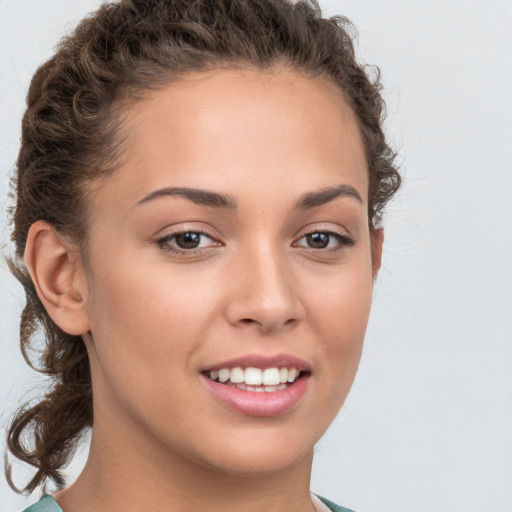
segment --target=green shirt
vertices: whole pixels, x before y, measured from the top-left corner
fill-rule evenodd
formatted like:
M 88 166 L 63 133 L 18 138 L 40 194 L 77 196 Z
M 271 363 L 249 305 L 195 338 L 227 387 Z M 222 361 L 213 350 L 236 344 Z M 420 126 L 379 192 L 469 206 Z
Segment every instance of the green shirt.
M 54 499 L 49 495 L 44 495 L 40 501 L 24 510 L 24 512 L 63 512 Z M 339 506 L 322 497 L 319 497 L 327 506 L 329 508 L 334 512 L 353 512 L 352 510 Z

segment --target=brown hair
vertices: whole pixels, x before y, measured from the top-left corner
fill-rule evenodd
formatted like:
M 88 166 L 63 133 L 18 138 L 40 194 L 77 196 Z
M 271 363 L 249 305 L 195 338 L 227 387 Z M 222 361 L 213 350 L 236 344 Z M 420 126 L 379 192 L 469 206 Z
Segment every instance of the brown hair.
M 22 127 L 22 138 L 17 167 L 13 238 L 18 259 L 23 257 L 29 227 L 37 220 L 45 220 L 66 237 L 84 247 L 87 233 L 85 184 L 97 177 L 113 171 L 122 152 L 120 133 L 122 108 L 142 99 L 144 91 L 161 87 L 188 72 L 223 66 L 266 70 L 279 64 L 306 75 L 324 77 L 339 88 L 356 115 L 364 142 L 369 174 L 369 207 L 370 230 L 380 220 L 384 206 L 400 185 L 400 178 L 394 165 L 394 154 L 386 142 L 382 129 L 383 106 L 378 75 L 372 80 L 355 58 L 353 44 L 354 32 L 349 21 L 341 16 L 325 20 L 316 1 L 260 0 L 122 0 L 106 4 L 81 22 L 72 34 L 61 41 L 54 56 L 38 69 L 31 82 Z M 43 329 L 45 340 L 38 370 L 50 376 L 54 385 L 39 403 L 21 408 L 12 421 L 8 434 L 8 448 L 14 455 L 38 470 L 22 491 L 30 492 L 50 478 L 58 485 L 64 485 L 61 470 L 69 460 L 83 430 L 93 424 L 92 392 L 88 357 L 81 337 L 64 333 L 48 316 L 23 265 L 13 262 L 10 267 L 25 289 L 26 303 L 21 320 L 21 348 L 27 362 L 31 365 L 28 353 L 38 329 Z M 17 490 L 12 481 L 11 468 L 7 463 L 7 474 L 10 485 Z

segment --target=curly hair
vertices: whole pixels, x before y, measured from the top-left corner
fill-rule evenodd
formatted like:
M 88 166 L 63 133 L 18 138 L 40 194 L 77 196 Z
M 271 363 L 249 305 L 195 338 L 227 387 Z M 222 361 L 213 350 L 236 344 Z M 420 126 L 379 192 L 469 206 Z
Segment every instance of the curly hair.
M 30 225 L 39 220 L 47 221 L 60 233 L 83 247 L 87 239 L 86 184 L 98 177 L 114 171 L 122 153 L 122 114 L 132 105 L 143 100 L 145 91 L 161 88 L 189 72 L 225 67 L 265 70 L 280 65 L 307 76 L 319 76 L 337 86 L 355 114 L 363 140 L 369 176 L 368 216 L 371 230 L 381 218 L 385 205 L 401 184 L 394 153 L 387 143 L 382 127 L 384 109 L 378 72 L 371 78 L 366 67 L 357 62 L 354 49 L 355 30 L 345 17 L 323 18 L 317 1 L 267 0 L 122 0 L 102 5 L 96 12 L 82 20 L 73 33 L 60 42 L 53 57 L 37 70 L 30 85 L 14 184 L 16 191 L 12 236 L 18 259 L 22 259 Z M 30 365 L 28 352 L 38 331 L 44 331 L 45 344 L 37 369 L 51 377 L 52 387 L 39 403 L 22 407 L 13 418 L 8 434 L 8 447 L 12 454 L 37 469 L 33 477 L 21 491 L 12 482 L 11 467 L 7 464 L 9 485 L 19 492 L 30 492 L 50 478 L 59 486 L 64 484 L 62 470 L 70 458 L 84 429 L 93 425 L 91 379 L 88 356 L 81 337 L 67 334 L 54 323 L 45 310 L 23 265 L 13 260 L 10 267 L 25 289 L 26 301 L 20 328 L 22 352 Z

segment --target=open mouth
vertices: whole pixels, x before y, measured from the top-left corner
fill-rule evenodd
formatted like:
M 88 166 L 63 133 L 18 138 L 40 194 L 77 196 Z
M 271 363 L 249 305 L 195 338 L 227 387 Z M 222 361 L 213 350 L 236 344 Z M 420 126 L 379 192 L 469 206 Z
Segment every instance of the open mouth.
M 297 358 L 285 355 L 279 355 L 272 357 L 263 357 L 256 355 L 249 355 L 232 361 L 220 363 L 201 372 L 202 380 L 210 392 L 220 403 L 237 412 L 248 416 L 259 417 L 274 417 L 293 411 L 298 407 L 307 391 L 312 372 L 308 363 Z
M 246 368 L 238 367 L 232 368 L 224 368 L 217 370 L 203 372 L 203 374 L 213 381 L 240 389 L 245 391 L 270 393 L 280 391 L 288 388 L 307 373 L 294 367 L 274 367 L 262 369 L 254 367 L 248 367 Z

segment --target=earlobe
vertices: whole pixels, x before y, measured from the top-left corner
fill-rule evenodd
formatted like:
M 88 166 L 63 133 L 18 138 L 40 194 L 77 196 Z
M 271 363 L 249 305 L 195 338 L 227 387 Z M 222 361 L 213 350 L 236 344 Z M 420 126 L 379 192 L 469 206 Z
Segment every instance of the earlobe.
M 84 270 L 79 252 L 71 250 L 71 245 L 63 240 L 52 226 L 44 221 L 37 221 L 31 227 L 29 231 L 24 255 L 25 263 L 40 299 L 51 318 L 66 333 L 74 335 L 80 335 L 89 331 L 89 321 L 85 306 L 87 295 L 87 288 Z
M 382 251 L 384 239 L 384 228 L 376 228 L 371 235 L 372 239 L 371 241 L 372 245 L 372 269 L 373 279 L 376 279 L 381 266 Z

